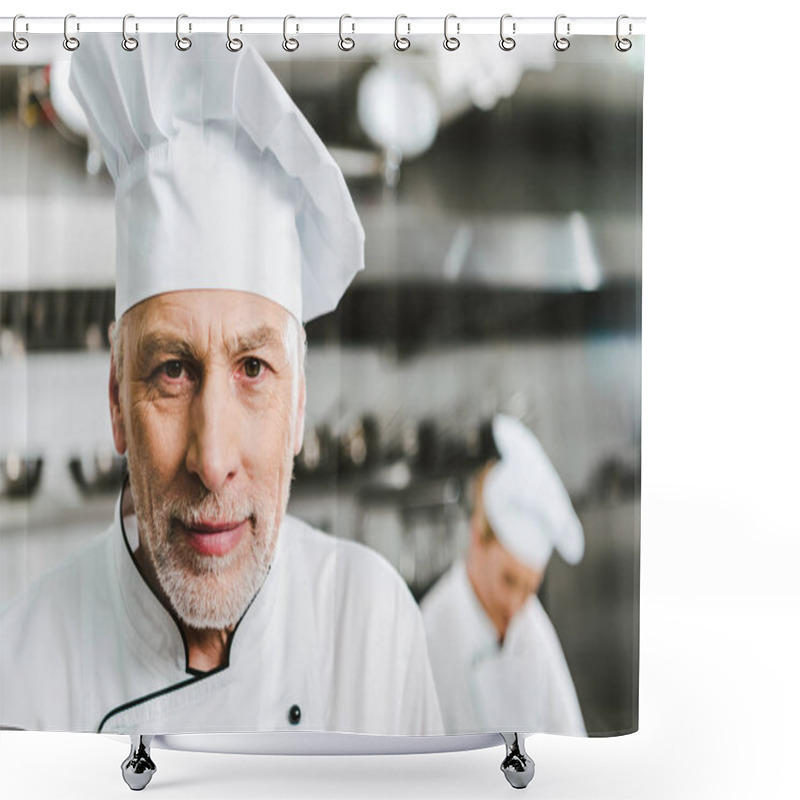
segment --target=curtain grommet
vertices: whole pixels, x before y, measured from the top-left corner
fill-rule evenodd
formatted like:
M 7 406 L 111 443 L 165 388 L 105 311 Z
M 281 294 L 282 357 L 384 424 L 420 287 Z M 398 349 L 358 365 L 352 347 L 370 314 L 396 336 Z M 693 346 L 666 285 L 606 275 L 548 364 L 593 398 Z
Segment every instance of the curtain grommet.
M 135 19 L 134 15 L 130 14 L 126 14 L 123 18 L 122 25 L 122 40 L 121 44 L 122 48 L 129 52 L 135 51 L 139 45 L 138 39 L 127 35 L 127 23 L 129 19 Z M 136 28 L 138 31 L 138 24 Z
M 504 27 L 506 19 L 512 19 L 512 14 L 503 14 L 500 20 L 500 37 L 499 46 L 503 51 L 508 52 L 514 49 L 516 45 L 516 40 L 511 36 L 505 35 Z M 512 33 L 516 33 L 516 24 L 512 22 Z
M 396 16 L 394 30 L 395 37 L 394 42 L 394 47 L 398 52 L 403 52 L 409 49 L 411 45 L 410 39 L 406 36 L 402 38 L 399 34 L 399 23 L 401 19 L 407 19 L 407 15 L 401 14 Z M 410 23 L 407 23 L 407 35 L 410 34 Z
M 188 18 L 188 14 L 179 14 L 176 19 L 176 40 L 175 45 L 178 50 L 184 52 L 191 48 L 192 44 L 192 40 L 188 37 L 181 34 L 180 27 L 180 23 L 182 19 Z
M 457 50 L 460 46 L 460 40 L 455 36 L 450 36 L 448 29 L 450 19 L 457 19 L 456 14 L 447 14 L 444 20 L 444 36 L 443 47 L 450 52 Z M 457 20 L 456 25 L 456 34 L 460 33 L 460 24 Z
M 554 24 L 554 37 L 553 48 L 559 52 L 565 52 L 570 46 L 570 42 L 568 38 L 572 26 L 567 21 L 566 30 L 566 36 L 560 36 L 558 31 L 559 21 L 567 18 L 565 14 L 560 14 L 555 17 Z
M 341 51 L 348 52 L 355 48 L 355 41 L 351 36 L 345 37 L 343 31 L 343 24 L 346 19 L 352 19 L 351 15 L 347 14 L 343 14 L 339 20 L 339 37 L 338 46 Z M 351 23 L 352 30 L 353 34 L 355 30 L 355 24 Z
M 24 52 L 29 47 L 29 40 L 18 35 L 17 28 L 18 20 L 25 19 L 25 15 L 19 14 L 13 17 L 12 33 L 13 37 L 12 44 L 13 49 L 18 52 Z
M 629 19 L 628 15 L 621 15 L 617 18 L 616 25 L 616 41 L 614 45 L 619 52 L 628 52 L 632 47 L 632 41 L 628 38 L 622 37 L 620 33 L 621 23 L 622 19 Z M 629 21 L 628 26 L 628 35 L 630 36 L 632 32 L 632 25 Z
M 295 52 L 299 47 L 299 43 L 298 39 L 288 36 L 288 24 L 290 20 L 296 19 L 296 17 L 292 15 L 288 15 L 284 18 L 283 29 L 283 38 L 282 47 L 287 52 Z M 299 31 L 299 25 L 295 27 Z
M 80 42 L 77 37 L 71 36 L 69 35 L 68 26 L 69 20 L 76 18 L 75 14 L 70 13 L 65 16 L 64 21 L 64 35 L 63 48 L 69 52 L 74 52 L 80 46 Z M 75 28 L 79 31 L 79 25 Z
M 238 15 L 229 15 L 227 22 L 226 36 L 227 35 L 226 47 L 229 52 L 235 53 L 241 51 L 243 47 L 243 41 L 237 37 L 233 37 L 231 31 L 231 24 L 234 19 L 239 19 Z

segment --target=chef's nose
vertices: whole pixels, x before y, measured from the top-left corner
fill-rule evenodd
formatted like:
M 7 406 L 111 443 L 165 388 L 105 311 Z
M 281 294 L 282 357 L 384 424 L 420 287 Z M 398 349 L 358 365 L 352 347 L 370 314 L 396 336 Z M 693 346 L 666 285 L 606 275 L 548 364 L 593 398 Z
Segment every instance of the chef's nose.
M 228 383 L 227 376 L 223 374 L 209 374 L 204 377 L 200 388 L 192 401 L 190 412 L 190 433 L 186 459 L 186 470 L 198 477 L 208 490 L 215 493 L 221 490 L 227 482 L 233 478 L 238 470 L 240 453 L 236 425 L 237 417 L 234 398 Z

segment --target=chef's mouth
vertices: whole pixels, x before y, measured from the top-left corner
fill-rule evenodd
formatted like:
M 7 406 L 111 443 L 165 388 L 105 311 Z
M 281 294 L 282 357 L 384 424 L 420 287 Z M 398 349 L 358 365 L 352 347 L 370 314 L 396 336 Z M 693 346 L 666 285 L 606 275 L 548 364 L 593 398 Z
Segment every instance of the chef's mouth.
M 176 530 L 185 536 L 189 544 L 200 554 L 210 556 L 222 556 L 232 551 L 249 528 L 250 520 L 246 518 L 239 521 L 212 521 L 201 520 L 185 523 L 179 520 L 175 521 Z

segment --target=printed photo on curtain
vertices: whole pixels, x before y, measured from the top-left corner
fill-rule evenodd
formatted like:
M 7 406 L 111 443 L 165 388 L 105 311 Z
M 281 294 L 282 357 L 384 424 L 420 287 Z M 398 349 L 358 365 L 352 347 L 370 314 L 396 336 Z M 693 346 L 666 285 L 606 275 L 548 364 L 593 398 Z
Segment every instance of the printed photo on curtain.
M 609 736 L 638 728 L 638 640 L 641 352 L 641 148 L 644 42 L 622 51 L 613 36 L 584 36 L 562 50 L 548 36 L 525 36 L 498 48 L 498 36 L 472 36 L 443 48 L 442 37 L 356 36 L 352 47 L 329 35 L 292 39 L 195 34 L 183 49 L 172 34 L 141 33 L 122 47 L 120 34 L 85 33 L 72 53 L 55 37 L 40 37 L 22 54 L 3 44 L 0 69 L 1 132 L 0 537 L 2 592 L 0 723 L 6 728 L 158 735 L 306 730 L 401 736 L 517 732 Z

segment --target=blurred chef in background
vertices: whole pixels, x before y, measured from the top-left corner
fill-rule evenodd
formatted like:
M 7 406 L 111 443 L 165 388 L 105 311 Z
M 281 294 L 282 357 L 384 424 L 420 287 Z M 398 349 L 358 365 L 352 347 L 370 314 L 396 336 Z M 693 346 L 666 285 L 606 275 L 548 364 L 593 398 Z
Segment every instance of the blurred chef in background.
M 306 729 L 406 735 L 442 732 L 419 608 L 397 572 L 374 552 L 351 541 L 337 540 L 286 514 L 294 457 L 302 446 L 305 403 L 305 321 L 332 310 L 363 262 L 364 233 L 341 172 L 316 134 L 261 57 L 246 44 L 234 58 L 225 52 L 225 36 L 197 36 L 190 52 L 176 51 L 173 36 L 153 34 L 135 53 L 121 49 L 118 36 L 88 35 L 73 57 L 71 84 L 99 140 L 116 187 L 117 256 L 116 311 L 108 392 L 114 443 L 127 456 L 130 474 L 107 532 L 21 596 L 2 616 L 1 722 L 7 726 L 29 729 L 151 734 Z
M 569 564 L 579 563 L 584 553 L 583 531 L 566 490 L 538 440 L 521 422 L 500 414 L 493 419 L 492 434 L 501 458 L 486 465 L 475 481 L 467 560 L 457 562 L 439 581 L 421 602 L 429 650 L 446 732 L 456 734 L 491 731 L 539 732 L 578 735 L 586 733 L 574 685 L 557 635 L 537 595 L 554 547 Z

